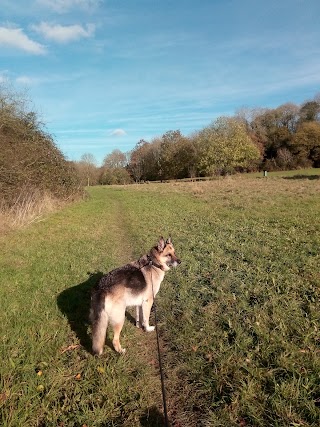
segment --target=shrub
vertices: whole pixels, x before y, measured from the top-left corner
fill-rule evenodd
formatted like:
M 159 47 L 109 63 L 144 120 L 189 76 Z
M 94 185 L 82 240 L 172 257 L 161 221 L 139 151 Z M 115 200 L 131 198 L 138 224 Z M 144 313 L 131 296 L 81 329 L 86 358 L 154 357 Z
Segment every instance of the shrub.
M 67 161 L 62 153 L 55 144 L 51 136 L 43 129 L 43 125 L 38 119 L 36 113 L 28 111 L 26 102 L 21 95 L 0 86 L 0 147 L 1 151 L 0 166 L 0 193 L 2 207 L 11 208 L 23 194 L 47 194 L 59 199 L 66 200 L 80 193 L 77 175 L 71 163 Z

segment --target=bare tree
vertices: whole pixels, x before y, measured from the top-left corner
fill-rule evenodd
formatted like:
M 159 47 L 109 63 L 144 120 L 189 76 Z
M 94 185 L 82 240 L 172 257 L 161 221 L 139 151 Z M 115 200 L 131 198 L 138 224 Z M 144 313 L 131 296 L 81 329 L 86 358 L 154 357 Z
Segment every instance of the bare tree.
M 82 180 L 87 186 L 94 185 L 97 183 L 97 176 L 98 172 L 96 164 L 97 164 L 95 157 L 90 153 L 84 153 L 81 157 L 80 161 L 77 165 L 78 171 L 82 179 Z
M 115 149 L 109 154 L 105 157 L 103 162 L 103 166 L 109 168 L 124 168 L 127 164 L 127 157 L 125 153 L 118 149 Z

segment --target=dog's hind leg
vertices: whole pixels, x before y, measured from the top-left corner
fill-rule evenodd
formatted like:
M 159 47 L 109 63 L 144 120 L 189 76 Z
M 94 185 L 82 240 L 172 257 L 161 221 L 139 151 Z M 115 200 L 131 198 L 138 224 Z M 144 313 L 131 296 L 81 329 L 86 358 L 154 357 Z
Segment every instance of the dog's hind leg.
M 104 309 L 99 313 L 99 317 L 93 321 L 92 326 L 92 349 L 94 354 L 102 355 L 100 354 L 102 354 L 105 341 L 107 328 L 108 324 L 108 316 L 105 310 Z

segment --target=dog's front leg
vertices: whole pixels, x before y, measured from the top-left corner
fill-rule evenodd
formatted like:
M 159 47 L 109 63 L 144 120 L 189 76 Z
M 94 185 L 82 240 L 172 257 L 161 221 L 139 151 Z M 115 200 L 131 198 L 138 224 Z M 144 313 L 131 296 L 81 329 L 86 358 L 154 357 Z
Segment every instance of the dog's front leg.
M 142 322 L 144 329 L 148 332 L 154 331 L 155 327 L 149 325 L 149 321 L 151 309 L 153 302 L 153 298 L 150 298 L 142 302 L 142 310 L 143 322 Z

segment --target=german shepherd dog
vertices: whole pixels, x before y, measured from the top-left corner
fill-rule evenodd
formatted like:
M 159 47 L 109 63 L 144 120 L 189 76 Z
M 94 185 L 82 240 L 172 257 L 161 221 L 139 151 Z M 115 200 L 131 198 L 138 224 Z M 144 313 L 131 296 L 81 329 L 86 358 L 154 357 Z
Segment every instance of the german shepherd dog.
M 91 301 L 90 318 L 92 325 L 92 349 L 94 354 L 102 355 L 107 329 L 109 322 L 111 325 L 114 333 L 113 342 L 114 349 L 121 354 L 125 353 L 125 349 L 121 347 L 120 340 L 120 334 L 124 323 L 126 306 L 136 306 L 136 327 L 142 327 L 148 332 L 153 331 L 155 327 L 149 325 L 149 320 L 151 308 L 155 297 L 158 292 L 166 271 L 167 271 L 181 263 L 180 259 L 176 256 L 172 242 L 170 238 L 165 241 L 162 236 L 157 244 L 148 253 L 137 260 L 111 271 L 102 277 L 99 282 L 92 290 Z

